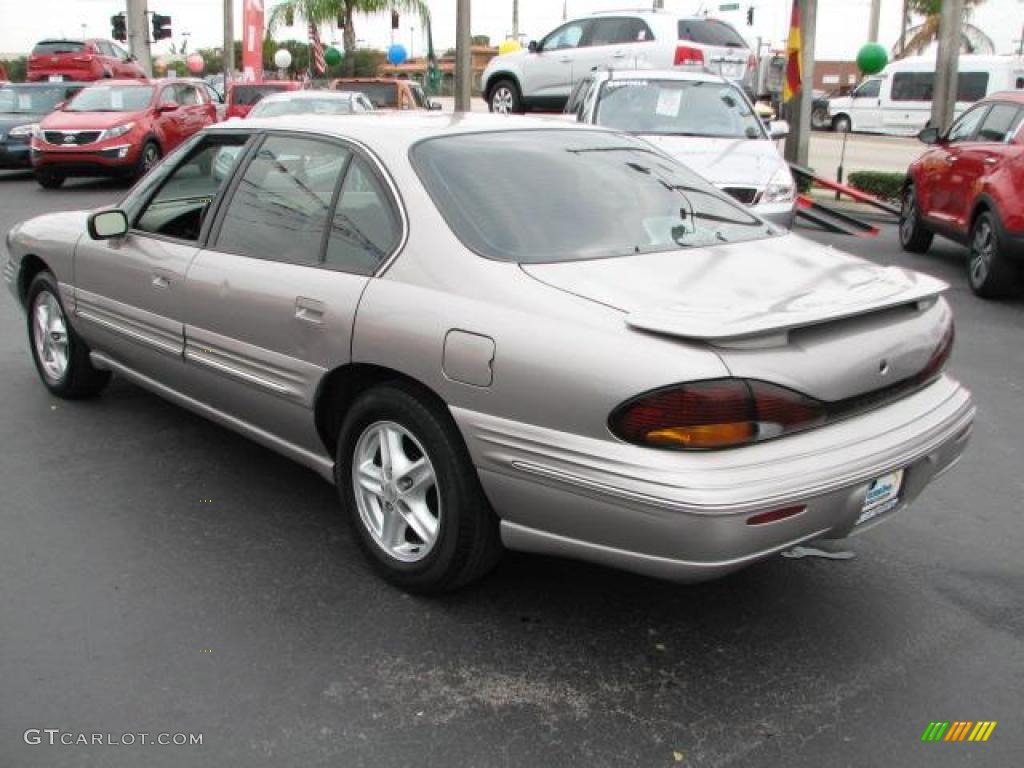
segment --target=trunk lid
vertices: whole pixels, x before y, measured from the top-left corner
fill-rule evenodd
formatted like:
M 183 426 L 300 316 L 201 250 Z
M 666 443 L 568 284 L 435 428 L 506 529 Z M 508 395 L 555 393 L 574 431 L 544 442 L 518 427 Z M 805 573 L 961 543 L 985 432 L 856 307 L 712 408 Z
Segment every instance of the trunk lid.
M 948 286 L 940 280 L 898 268 L 880 266 L 789 234 L 762 240 L 704 248 L 586 261 L 522 265 L 524 272 L 553 287 L 624 311 L 626 323 L 633 329 L 709 343 L 735 376 L 758 378 L 787 386 L 825 400 L 837 400 L 877 389 L 911 376 L 925 367 L 951 319 L 946 302 L 934 300 Z

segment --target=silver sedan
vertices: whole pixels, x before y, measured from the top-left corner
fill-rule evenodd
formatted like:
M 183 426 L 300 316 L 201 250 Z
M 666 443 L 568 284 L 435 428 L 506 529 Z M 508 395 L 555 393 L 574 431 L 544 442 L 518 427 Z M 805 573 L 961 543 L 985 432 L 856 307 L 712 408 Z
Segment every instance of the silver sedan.
M 97 395 L 113 372 L 292 458 L 333 482 L 368 559 L 387 579 L 421 593 L 452 589 L 484 574 L 506 548 L 574 557 L 684 582 L 724 574 L 803 542 L 859 533 L 898 512 L 958 460 L 971 432 L 974 409 L 969 393 L 943 370 L 952 346 L 953 320 L 939 280 L 904 270 L 879 266 L 779 231 L 645 141 L 610 130 L 523 118 L 373 114 L 238 121 L 206 129 L 169 156 L 113 209 L 42 215 L 9 232 L 4 277 L 26 312 L 29 345 L 43 384 L 57 397 Z M 232 163 L 216 172 L 227 147 Z

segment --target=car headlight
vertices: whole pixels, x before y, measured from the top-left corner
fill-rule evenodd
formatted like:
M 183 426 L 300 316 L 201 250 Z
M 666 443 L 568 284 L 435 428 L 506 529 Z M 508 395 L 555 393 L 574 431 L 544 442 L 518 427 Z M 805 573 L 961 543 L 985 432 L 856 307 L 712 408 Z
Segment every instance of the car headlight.
M 100 140 L 115 138 L 125 135 L 134 128 L 134 123 L 130 122 L 122 125 L 107 129 L 103 133 L 100 138 Z
M 766 186 L 761 198 L 761 203 L 770 203 L 789 202 L 793 200 L 795 196 L 796 187 L 792 175 L 787 167 L 782 166 L 773 174 Z
M 38 124 L 30 124 L 18 126 L 11 129 L 8 136 L 15 137 L 27 137 L 37 134 Z

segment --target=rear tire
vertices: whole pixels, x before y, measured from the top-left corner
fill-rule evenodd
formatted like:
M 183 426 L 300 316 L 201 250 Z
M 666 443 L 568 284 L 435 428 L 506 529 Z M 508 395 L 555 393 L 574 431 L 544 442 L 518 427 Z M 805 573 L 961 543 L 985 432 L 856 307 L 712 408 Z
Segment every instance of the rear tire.
M 35 180 L 45 189 L 58 189 L 64 184 L 65 178 L 63 175 L 46 169 L 39 169 L 34 172 Z
M 986 210 L 978 215 L 972 227 L 969 241 L 968 282 L 973 292 L 983 298 L 997 298 L 1005 296 L 1012 292 L 1015 286 L 1017 277 L 1015 266 L 1006 259 L 1001 241 L 999 225 L 994 214 Z
M 428 594 L 453 590 L 483 576 L 497 561 L 501 552 L 498 522 L 485 497 L 469 454 L 449 413 L 411 385 L 397 382 L 380 384 L 359 396 L 346 413 L 337 444 L 335 475 L 341 501 L 348 514 L 362 551 L 382 578 L 409 592 Z
M 846 115 L 837 115 L 832 120 L 832 130 L 838 133 L 849 133 L 852 129 L 852 124 L 850 118 Z
M 920 212 L 916 200 L 916 193 L 913 185 L 908 185 L 903 192 L 899 221 L 899 235 L 901 247 L 907 251 L 915 253 L 924 253 L 929 249 L 934 237 L 933 233 L 927 229 L 921 219 Z
M 57 281 L 50 272 L 42 271 L 34 278 L 27 293 L 27 327 L 31 351 L 36 368 L 44 384 L 52 394 L 67 400 L 95 396 L 107 386 L 111 373 L 94 368 L 89 357 L 89 349 L 72 328 L 61 300 Z
M 497 82 L 491 90 L 488 100 L 489 109 L 492 113 L 507 114 L 519 114 L 524 111 L 521 94 L 515 82 L 509 79 L 502 79 Z

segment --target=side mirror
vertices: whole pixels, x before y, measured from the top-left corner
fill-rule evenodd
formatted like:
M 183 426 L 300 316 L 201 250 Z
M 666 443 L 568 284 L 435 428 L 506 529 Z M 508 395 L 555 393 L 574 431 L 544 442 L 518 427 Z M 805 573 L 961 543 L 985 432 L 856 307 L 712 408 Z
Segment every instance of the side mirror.
M 537 53 L 539 49 L 539 46 L 536 40 L 531 40 L 528 44 L 528 51 L 531 53 Z
M 783 120 L 774 120 L 769 127 L 769 135 L 772 140 L 778 140 L 787 137 L 790 131 L 790 127 L 787 121 Z
M 173 102 L 163 102 L 157 106 L 157 112 L 161 114 L 168 113 L 175 111 L 179 108 L 179 105 Z
M 107 209 L 90 214 L 87 220 L 88 235 L 95 240 L 104 240 L 124 236 L 128 231 L 128 220 L 125 212 L 119 209 Z
M 917 138 L 922 142 L 928 145 L 932 145 L 938 143 L 940 139 L 939 131 L 937 127 L 931 126 L 933 127 L 926 127 L 917 134 Z

